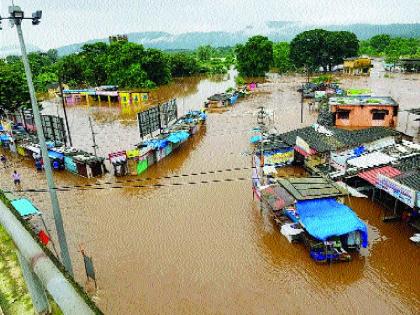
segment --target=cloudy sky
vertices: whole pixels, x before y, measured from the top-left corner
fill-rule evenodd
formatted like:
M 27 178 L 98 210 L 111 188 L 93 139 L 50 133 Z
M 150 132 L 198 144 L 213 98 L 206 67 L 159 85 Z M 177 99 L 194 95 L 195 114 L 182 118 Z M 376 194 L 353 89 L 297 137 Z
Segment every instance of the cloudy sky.
M 260 27 L 268 20 L 287 21 L 301 21 L 307 24 L 337 24 L 366 23 L 379 24 L 420 22 L 420 0 L 258 0 L 138 0 L 15 0 L 15 4 L 21 6 L 28 16 L 37 9 L 43 10 L 43 18 L 41 24 L 35 27 L 28 22 L 23 25 L 26 41 L 43 49 L 51 48 L 73 43 L 82 42 L 90 39 L 106 37 L 111 34 L 151 31 L 164 31 L 172 33 L 199 31 L 233 31 L 242 29 L 249 25 Z M 7 21 L 3 21 L 3 29 L 0 33 L 0 47 L 17 44 L 16 31 L 8 26 Z M 0 0 L 0 15 L 6 16 L 12 0 Z

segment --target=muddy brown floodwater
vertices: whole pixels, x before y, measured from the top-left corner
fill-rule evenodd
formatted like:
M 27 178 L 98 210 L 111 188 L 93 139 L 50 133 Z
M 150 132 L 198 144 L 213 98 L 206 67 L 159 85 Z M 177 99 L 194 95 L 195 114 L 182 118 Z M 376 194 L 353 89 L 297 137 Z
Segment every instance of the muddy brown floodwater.
M 414 231 L 404 223 L 383 223 L 380 218 L 381 208 L 365 199 L 352 199 L 347 202 L 367 224 L 369 229 L 369 246 L 349 263 L 319 265 L 312 261 L 303 246 L 290 244 L 286 240 L 253 200 L 250 180 L 142 189 L 132 188 L 97 190 L 75 190 L 58 192 L 77 280 L 84 284 L 83 260 L 77 248 L 81 243 L 92 257 L 96 268 L 99 288 L 94 297 L 101 309 L 108 314 L 418 314 L 420 309 L 420 276 L 417 269 L 420 262 L 420 251 L 408 239 Z M 261 85 L 258 92 L 237 104 L 231 111 L 220 114 L 209 114 L 207 127 L 182 148 L 149 169 L 141 177 L 155 177 L 250 166 L 249 145 L 250 130 L 257 122 L 253 114 L 260 105 L 274 111 L 276 128 L 281 132 L 308 125 L 315 121 L 317 114 L 304 111 L 304 124 L 300 124 L 300 97 L 296 90 L 303 77 L 280 77 L 277 81 Z M 101 154 L 105 156 L 110 150 L 124 149 L 138 141 L 137 129 L 133 114 L 123 114 L 120 108 L 68 107 L 75 145 L 89 149 L 91 144 L 87 127 L 87 114 L 93 116 Z M 397 75 L 387 78 L 376 68 L 370 79 L 341 79 L 344 86 L 362 87 L 369 86 L 383 94 L 390 94 L 398 100 L 403 108 L 418 106 L 420 98 L 419 75 Z M 207 96 L 233 85 L 232 76 L 230 80 L 220 81 L 198 78 L 185 79 L 164 88 L 167 97 L 178 97 L 178 102 L 184 109 L 200 107 Z M 160 180 L 159 183 L 190 182 L 212 179 L 251 177 L 247 169 L 206 175 Z M 35 172 L 31 162 L 14 160 L 14 165 L 22 171 L 24 188 L 46 186 L 44 179 Z M 27 194 L 45 214 L 48 226 L 54 229 L 48 195 L 43 193 Z M 115 180 L 109 175 L 97 180 L 87 180 L 64 173 L 57 173 L 55 177 L 58 184 L 82 184 Z M 1 170 L 1 180 L 3 188 L 11 187 L 9 170 Z M 46 110 L 57 111 L 51 104 L 46 106 Z

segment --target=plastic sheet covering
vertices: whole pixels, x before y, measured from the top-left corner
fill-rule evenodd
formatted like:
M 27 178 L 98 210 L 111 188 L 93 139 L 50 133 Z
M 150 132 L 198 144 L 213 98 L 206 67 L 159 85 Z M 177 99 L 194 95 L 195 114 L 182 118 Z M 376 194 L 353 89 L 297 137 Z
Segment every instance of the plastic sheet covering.
M 13 206 L 18 212 L 22 217 L 33 215 L 36 215 L 40 213 L 33 205 L 28 199 L 22 198 L 23 199 L 18 199 L 11 201 L 11 202 Z
M 139 160 L 137 167 L 137 175 L 139 175 L 145 171 L 148 167 L 148 163 L 147 159 L 145 159 L 140 161 Z
M 263 189 L 261 189 L 261 196 L 263 200 L 269 204 L 273 211 L 277 211 L 283 209 L 283 208 L 293 204 L 295 200 L 284 188 L 278 185 L 273 185 L 267 187 Z
M 189 138 L 189 133 L 185 131 L 180 131 L 172 133 L 165 139 L 172 143 L 179 143 L 184 141 Z
M 296 207 L 300 217 L 300 221 L 310 235 L 320 240 L 324 241 L 331 237 L 345 235 L 354 231 L 359 231 L 361 235 L 363 247 L 367 247 L 367 228 L 364 222 L 360 220 L 354 212 L 347 206 L 338 202 L 333 198 L 324 198 L 322 199 L 318 199 L 297 201 Z
M 149 140 L 145 140 L 143 143 L 150 147 L 154 149 L 160 149 L 164 148 L 168 145 L 168 141 L 166 139 L 162 140 L 158 139 L 153 139 Z
M 65 156 L 64 158 L 64 162 L 65 168 L 66 170 L 73 173 L 77 173 L 77 166 L 72 157 Z

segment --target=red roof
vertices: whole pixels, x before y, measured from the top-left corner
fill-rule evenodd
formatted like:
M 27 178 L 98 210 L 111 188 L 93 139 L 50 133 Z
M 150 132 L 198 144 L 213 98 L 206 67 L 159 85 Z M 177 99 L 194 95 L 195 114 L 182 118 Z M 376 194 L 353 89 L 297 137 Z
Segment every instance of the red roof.
M 305 157 L 307 157 L 311 155 L 313 155 L 317 153 L 317 151 L 311 148 L 310 147 L 310 152 L 308 153 L 299 147 L 298 146 L 294 146 L 294 150 L 299 153 Z
M 378 174 L 381 174 L 386 176 L 390 178 L 392 178 L 401 174 L 399 170 L 394 168 L 390 166 L 384 166 L 386 167 L 381 167 L 369 170 L 358 174 L 359 177 L 367 181 L 373 185 L 377 185 L 378 178 Z

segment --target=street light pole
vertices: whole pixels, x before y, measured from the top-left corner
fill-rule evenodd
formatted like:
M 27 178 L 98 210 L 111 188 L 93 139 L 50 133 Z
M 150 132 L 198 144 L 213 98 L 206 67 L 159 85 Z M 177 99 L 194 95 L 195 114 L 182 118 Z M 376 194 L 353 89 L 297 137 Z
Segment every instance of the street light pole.
M 44 163 L 45 172 L 50 195 L 56 228 L 61 251 L 61 256 L 64 267 L 69 274 L 73 276 L 73 271 L 65 234 L 62 217 L 52 172 L 50 160 L 48 155 L 48 151 L 43 130 L 40 114 L 32 79 L 32 75 L 22 32 L 21 25 L 23 13 L 18 6 L 8 7 L 11 14 L 11 18 L 16 26 L 18 36 L 20 44 L 23 62 L 27 80 L 31 101 L 32 108 L 38 137 L 41 151 Z M 18 17 L 14 14 L 17 12 L 22 14 Z

